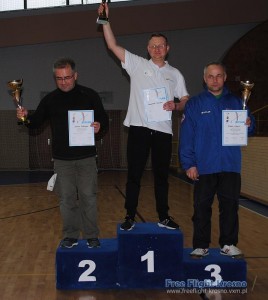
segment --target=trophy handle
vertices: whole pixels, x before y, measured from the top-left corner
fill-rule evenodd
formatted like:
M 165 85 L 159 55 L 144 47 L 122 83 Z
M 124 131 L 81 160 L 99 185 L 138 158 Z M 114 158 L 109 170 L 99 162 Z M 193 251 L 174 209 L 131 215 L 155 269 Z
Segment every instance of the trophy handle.
M 14 98 L 14 102 L 15 101 L 18 108 L 21 108 L 21 104 L 22 100 L 21 102 L 20 90 L 16 90 L 12 93 Z
M 243 87 L 242 96 L 242 100 L 243 110 L 246 110 L 248 100 L 249 100 L 251 93 L 252 88 L 254 87 L 254 83 L 247 80 L 248 81 L 241 81 L 240 83 Z
M 20 97 L 19 99 L 15 98 L 14 101 L 17 107 L 17 108 L 22 109 L 22 105 L 21 101 L 22 103 L 22 98 Z M 25 123 L 26 119 L 25 117 L 21 117 L 20 120 L 23 122 L 21 123 Z

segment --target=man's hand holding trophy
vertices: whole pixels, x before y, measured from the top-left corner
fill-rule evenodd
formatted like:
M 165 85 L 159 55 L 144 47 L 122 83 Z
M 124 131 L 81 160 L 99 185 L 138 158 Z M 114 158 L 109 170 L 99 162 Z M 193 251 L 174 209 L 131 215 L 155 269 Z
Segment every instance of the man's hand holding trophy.
M 109 22 L 108 15 L 107 17 L 105 6 L 106 0 L 102 0 L 102 5 L 98 12 L 99 15 L 96 22 L 98 24 L 104 25 L 108 23 Z

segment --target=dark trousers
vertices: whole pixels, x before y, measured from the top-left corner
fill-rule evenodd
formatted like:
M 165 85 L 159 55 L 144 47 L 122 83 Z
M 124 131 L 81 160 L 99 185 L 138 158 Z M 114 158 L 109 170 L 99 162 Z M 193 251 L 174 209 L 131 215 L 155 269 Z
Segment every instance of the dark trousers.
M 99 234 L 99 231 L 97 223 L 97 176 L 96 157 L 90 157 L 84 159 L 67 161 L 54 159 L 54 170 L 57 175 L 55 190 L 59 197 L 60 210 L 63 224 L 63 238 L 74 238 L 78 239 L 82 230 L 83 239 L 93 238 L 97 238 Z
M 217 195 L 219 206 L 219 227 L 220 233 L 219 240 L 219 244 L 221 248 L 225 245 L 236 245 L 238 242 L 238 233 L 239 227 L 238 214 L 239 200 L 241 185 L 241 176 L 239 173 L 229 172 L 225 172 L 221 173 L 218 173 L 199 176 L 199 180 L 195 182 L 194 191 L 194 214 L 192 219 L 194 228 L 193 241 L 193 248 L 208 248 L 211 241 L 211 226 L 212 206 L 215 194 Z
M 134 218 L 137 209 L 140 190 L 140 184 L 143 172 L 145 168 L 148 157 L 151 149 L 152 166 L 154 177 L 154 190 L 156 202 L 156 209 L 160 220 L 163 220 L 168 217 L 168 183 L 169 167 L 171 158 L 172 144 L 172 135 L 149 129 L 144 127 L 130 126 L 128 136 L 127 150 L 128 172 L 126 188 L 126 196 L 125 207 L 129 216 Z

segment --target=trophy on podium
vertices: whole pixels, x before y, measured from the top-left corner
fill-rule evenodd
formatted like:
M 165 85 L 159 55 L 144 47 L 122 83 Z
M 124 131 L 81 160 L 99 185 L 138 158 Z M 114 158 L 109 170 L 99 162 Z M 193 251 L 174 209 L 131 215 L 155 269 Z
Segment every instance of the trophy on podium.
M 98 17 L 96 23 L 99 24 L 104 25 L 108 23 L 109 21 L 108 17 L 107 17 L 105 9 L 105 5 L 104 5 L 106 1 L 107 0 L 102 0 L 103 10 L 103 11 Z
M 251 91 L 254 85 L 255 84 L 251 82 L 247 80 L 248 81 L 242 81 L 240 82 L 243 88 L 242 93 L 242 98 L 243 110 L 245 110 L 247 105 L 247 103 L 251 94 Z
M 12 92 L 13 99 L 17 107 L 20 108 L 22 107 L 22 102 L 21 93 L 23 81 L 23 79 L 18 79 L 20 80 L 14 80 L 10 81 L 9 80 L 7 84 L 10 89 Z M 24 123 L 25 119 L 23 116 L 21 119 L 22 123 L 23 121 Z

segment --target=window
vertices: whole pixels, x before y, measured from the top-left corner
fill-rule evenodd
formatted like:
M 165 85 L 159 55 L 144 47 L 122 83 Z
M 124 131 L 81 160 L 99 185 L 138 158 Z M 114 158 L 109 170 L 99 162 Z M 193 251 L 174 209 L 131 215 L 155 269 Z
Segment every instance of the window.
M 28 9 L 39 8 L 51 7 L 60 6 L 66 6 L 66 0 L 27 0 L 27 7 Z
M 55 7 L 73 5 L 95 4 L 102 2 L 100 1 L 102 0 L 0 0 L 0 12 L 17 10 L 28 9 L 44 8 L 51 7 Z M 131 0 L 115 0 L 112 2 L 133 1 Z
M 19 10 L 24 9 L 24 0 L 8 0 L 10 1 L 4 0 L 0 0 L 0 11 L 4 11 Z

